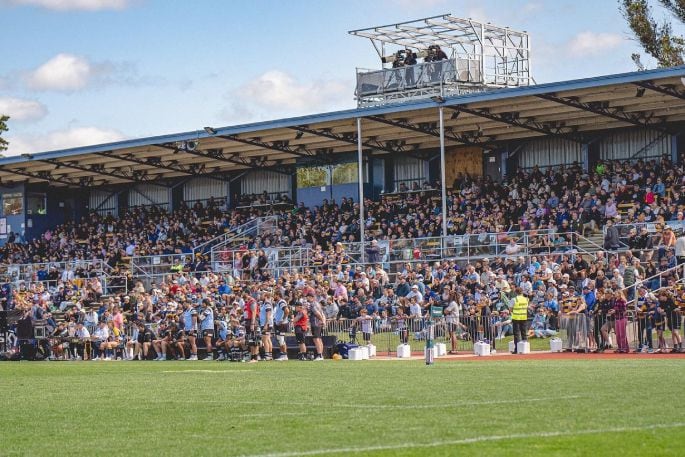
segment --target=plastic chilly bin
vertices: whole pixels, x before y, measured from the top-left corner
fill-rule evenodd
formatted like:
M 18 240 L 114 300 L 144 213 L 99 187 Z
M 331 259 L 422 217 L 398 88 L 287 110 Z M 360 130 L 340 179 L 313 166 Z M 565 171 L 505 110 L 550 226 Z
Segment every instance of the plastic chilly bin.
M 490 344 L 482 342 L 478 342 L 474 344 L 474 353 L 478 356 L 489 356 L 490 354 Z
M 362 348 L 358 347 L 359 348 L 354 348 L 349 351 L 348 356 L 348 360 L 353 360 L 357 361 L 360 360 L 364 360 L 364 351 Z
M 402 344 L 397 347 L 397 357 L 400 358 L 410 358 L 411 356 L 411 349 L 410 345 L 406 344 Z
M 519 341 L 517 347 L 517 352 L 520 354 L 529 354 L 530 352 L 530 345 L 528 341 Z
M 557 338 L 554 338 L 550 340 L 550 350 L 553 352 L 562 352 L 563 348 L 563 343 L 561 339 Z

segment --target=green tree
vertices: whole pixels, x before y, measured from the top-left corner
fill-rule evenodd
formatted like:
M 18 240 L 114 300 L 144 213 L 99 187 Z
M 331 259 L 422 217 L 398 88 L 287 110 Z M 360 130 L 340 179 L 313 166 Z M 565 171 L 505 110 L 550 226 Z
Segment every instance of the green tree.
M 0 115 L 0 153 L 8 148 L 8 142 L 2 138 L 3 131 L 4 132 L 8 130 L 8 128 L 6 123 L 9 119 L 9 116 L 4 115 Z
M 655 19 L 649 0 L 619 0 L 620 8 L 634 36 L 646 53 L 656 60 L 659 67 L 667 67 L 681 65 L 685 62 L 685 39 L 680 35 L 674 33 L 672 24 L 666 20 L 659 22 Z M 685 0 L 656 0 L 676 21 L 685 24 Z M 631 57 L 639 68 L 643 70 L 640 54 L 634 53 Z

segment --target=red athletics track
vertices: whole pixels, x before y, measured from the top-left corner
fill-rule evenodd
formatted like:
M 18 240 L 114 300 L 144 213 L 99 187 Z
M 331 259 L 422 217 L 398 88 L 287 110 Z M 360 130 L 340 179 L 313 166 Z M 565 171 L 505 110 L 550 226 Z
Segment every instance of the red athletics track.
M 479 356 L 466 352 L 438 357 L 435 361 L 461 361 L 514 360 L 518 361 L 523 360 L 604 360 L 622 359 L 626 360 L 645 359 L 670 359 L 685 360 L 685 353 L 657 353 L 653 354 L 641 353 L 634 353 L 622 354 L 610 352 L 598 353 L 557 352 L 543 351 L 537 351 L 527 354 L 522 354 L 518 355 L 507 353 L 499 353 L 489 356 Z M 385 353 L 377 353 L 378 358 L 387 359 L 398 359 Z M 423 353 L 413 353 L 411 360 L 423 360 Z

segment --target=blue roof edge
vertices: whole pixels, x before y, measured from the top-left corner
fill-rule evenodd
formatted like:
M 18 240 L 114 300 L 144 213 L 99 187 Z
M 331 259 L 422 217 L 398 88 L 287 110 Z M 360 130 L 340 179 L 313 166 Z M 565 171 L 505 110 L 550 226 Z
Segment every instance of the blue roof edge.
M 523 87 L 498 89 L 493 91 L 473 93 L 445 98 L 444 106 L 450 106 L 528 96 L 560 91 L 583 89 L 644 81 L 652 79 L 685 76 L 685 65 L 675 67 L 600 76 L 558 82 L 546 83 Z M 215 128 L 217 135 L 230 135 L 316 123 L 342 120 L 373 115 L 383 115 L 406 111 L 424 109 L 442 105 L 432 100 L 421 100 L 419 101 L 365 108 L 356 108 L 332 112 Z M 109 143 L 36 153 L 31 154 L 32 158 L 17 156 L 0 158 L 0 166 L 44 159 L 55 159 L 84 154 L 111 151 L 119 149 L 155 145 L 153 144 L 201 139 L 213 136 L 202 130 L 133 139 Z

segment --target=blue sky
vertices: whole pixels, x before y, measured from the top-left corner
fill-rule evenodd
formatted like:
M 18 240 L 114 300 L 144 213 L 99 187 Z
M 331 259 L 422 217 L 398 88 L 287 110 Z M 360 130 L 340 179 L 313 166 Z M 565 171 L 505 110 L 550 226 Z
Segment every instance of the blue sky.
M 348 30 L 448 13 L 527 31 L 531 34 L 533 75 L 539 83 L 635 70 L 629 55 L 637 50 L 614 0 L 473 0 L 318 0 L 0 0 L 0 36 L 3 57 L 0 61 L 0 112 L 11 113 L 8 155 L 49 150 L 202 128 L 206 125 L 222 126 L 354 107 L 354 67 L 379 68 L 378 57 L 368 40 L 347 35 Z

